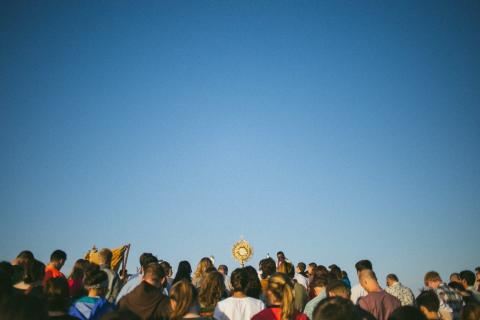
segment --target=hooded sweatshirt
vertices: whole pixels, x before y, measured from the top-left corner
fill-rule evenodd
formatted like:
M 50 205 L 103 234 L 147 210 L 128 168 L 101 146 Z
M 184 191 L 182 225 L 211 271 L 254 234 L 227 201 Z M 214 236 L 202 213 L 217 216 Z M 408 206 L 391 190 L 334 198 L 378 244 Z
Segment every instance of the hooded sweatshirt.
M 163 294 L 161 289 L 151 285 L 144 281 L 142 281 L 136 288 L 119 300 L 119 310 L 128 310 L 134 313 L 143 319 L 147 320 L 154 319 L 167 319 L 170 312 L 170 307 L 169 298 Z
M 95 320 L 99 319 L 106 313 L 114 310 L 114 305 L 110 303 L 104 298 L 94 297 L 90 297 L 86 296 L 79 299 L 71 306 L 69 311 L 69 315 L 76 317 L 83 320 Z

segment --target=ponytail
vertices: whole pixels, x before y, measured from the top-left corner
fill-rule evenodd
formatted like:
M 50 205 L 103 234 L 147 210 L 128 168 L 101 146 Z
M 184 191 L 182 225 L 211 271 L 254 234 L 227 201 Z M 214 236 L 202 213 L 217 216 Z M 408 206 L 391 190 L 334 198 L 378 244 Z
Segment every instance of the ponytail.
M 282 307 L 281 318 L 283 320 L 288 320 L 293 316 L 294 310 L 293 300 L 294 300 L 292 289 L 289 283 L 285 283 L 283 287 Z
M 281 320 L 290 320 L 294 314 L 294 299 L 293 295 L 292 286 L 289 278 L 285 274 L 281 273 L 276 273 L 269 278 L 267 290 L 281 303 Z

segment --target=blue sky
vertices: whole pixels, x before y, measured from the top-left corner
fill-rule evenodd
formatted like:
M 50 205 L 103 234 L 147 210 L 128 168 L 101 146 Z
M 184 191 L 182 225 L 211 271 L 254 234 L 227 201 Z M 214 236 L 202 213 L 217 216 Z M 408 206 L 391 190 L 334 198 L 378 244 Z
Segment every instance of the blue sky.
M 175 265 L 184 258 L 195 265 L 202 256 L 215 255 L 217 262 L 236 266 L 230 255 L 231 245 L 243 235 L 256 249 L 252 263 L 281 249 L 291 260 L 341 265 L 356 283 L 353 265 L 360 258 L 370 258 L 382 280 L 391 271 L 415 289 L 421 286 L 424 273 L 434 268 L 447 278 L 449 273 L 480 265 L 477 242 L 480 213 L 480 3 L 473 1 L 412 1 L 390 2 L 368 1 L 167 1 L 39 2 L 1 1 L 0 20 L 0 202 L 1 226 L 0 259 L 9 260 L 26 248 L 45 261 L 53 249 L 62 248 L 70 255 L 65 270 L 93 244 L 103 248 L 132 243 L 129 270 L 135 270 L 140 252 L 151 251 Z

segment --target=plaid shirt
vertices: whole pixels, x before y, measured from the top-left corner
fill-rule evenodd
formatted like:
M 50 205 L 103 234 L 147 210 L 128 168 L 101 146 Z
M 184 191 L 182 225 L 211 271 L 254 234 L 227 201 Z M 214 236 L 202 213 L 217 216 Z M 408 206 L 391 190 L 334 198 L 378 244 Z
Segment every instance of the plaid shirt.
M 459 319 L 460 315 L 463 305 L 463 299 L 459 294 L 445 284 L 443 282 L 435 291 L 440 301 L 440 309 L 449 309 L 452 313 L 454 319 Z
M 414 303 L 414 296 L 411 290 L 407 287 L 403 286 L 400 282 L 396 282 L 396 283 L 386 288 L 385 291 L 400 300 L 402 306 L 409 305 L 413 305 Z

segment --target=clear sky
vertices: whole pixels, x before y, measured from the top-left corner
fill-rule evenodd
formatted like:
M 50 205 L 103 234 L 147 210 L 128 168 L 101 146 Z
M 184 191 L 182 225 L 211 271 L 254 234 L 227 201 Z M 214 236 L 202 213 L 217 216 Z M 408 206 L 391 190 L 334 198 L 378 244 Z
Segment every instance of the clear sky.
M 194 267 L 202 256 L 215 255 L 216 262 L 235 267 L 230 246 L 243 235 L 255 247 L 254 266 L 266 255 L 282 249 L 293 262 L 338 263 L 356 283 L 353 263 L 362 258 L 370 258 L 383 284 L 386 273 L 395 272 L 404 283 L 419 289 L 424 273 L 434 268 L 445 278 L 452 272 L 480 265 L 478 238 L 480 211 L 480 1 L 250 1 L 0 1 L 0 260 L 12 260 L 22 249 L 29 249 L 44 262 L 55 248 L 64 249 L 70 257 L 64 272 L 91 246 L 112 247 L 131 242 L 130 271 L 136 268 L 141 251 L 153 252 L 174 265 L 186 258 Z

